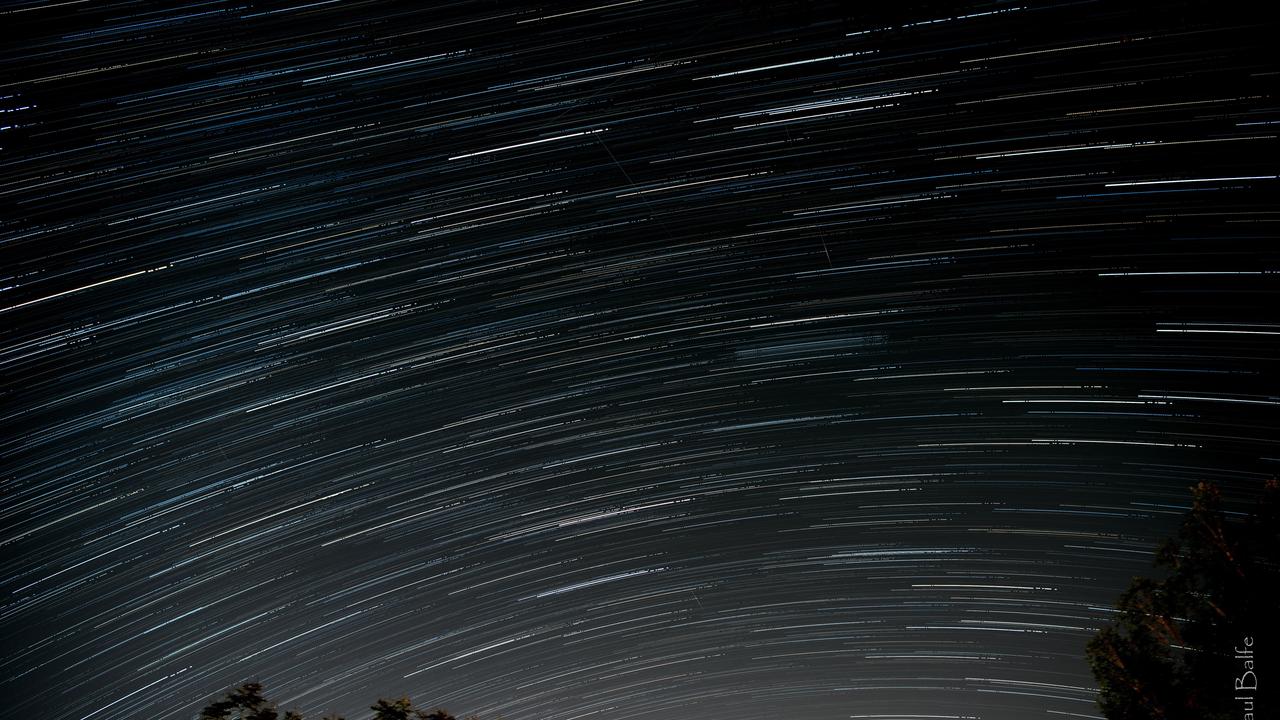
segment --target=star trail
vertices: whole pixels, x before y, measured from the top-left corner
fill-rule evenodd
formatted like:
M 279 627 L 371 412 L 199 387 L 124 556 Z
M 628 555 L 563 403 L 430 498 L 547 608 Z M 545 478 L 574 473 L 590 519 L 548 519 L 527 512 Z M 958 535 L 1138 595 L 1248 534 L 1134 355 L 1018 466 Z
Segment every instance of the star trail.
M 188 718 L 229 686 L 257 678 L 283 707 L 362 718 L 379 695 L 509 720 L 760 717 L 985 720 L 1100 718 L 1083 645 L 1113 617 L 1116 597 L 1185 514 L 1191 484 L 1211 479 L 1239 508 L 1279 466 L 1277 152 L 1275 28 L 1241 5 L 1078 1 L 836 3 L 657 0 L 539 4 L 493 2 L 20 0 L 0 7 L 0 333 L 2 487 L 0 502 L 0 718 Z

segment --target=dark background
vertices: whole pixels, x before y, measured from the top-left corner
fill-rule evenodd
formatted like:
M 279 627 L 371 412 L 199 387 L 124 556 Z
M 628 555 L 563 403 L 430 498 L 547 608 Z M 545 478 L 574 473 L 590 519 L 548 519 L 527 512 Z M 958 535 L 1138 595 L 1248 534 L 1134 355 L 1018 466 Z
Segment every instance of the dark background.
M 602 718 L 1096 718 L 1083 646 L 1189 504 L 1188 485 L 1212 479 L 1238 510 L 1276 470 L 1276 129 L 1274 27 L 1227 3 L 706 3 L 646 1 L 585 4 L 318 2 L 7 4 L 0 15 L 10 39 L 0 54 L 0 397 L 2 718 L 186 718 L 231 684 L 258 678 L 284 706 L 356 716 L 378 695 L 514 720 Z

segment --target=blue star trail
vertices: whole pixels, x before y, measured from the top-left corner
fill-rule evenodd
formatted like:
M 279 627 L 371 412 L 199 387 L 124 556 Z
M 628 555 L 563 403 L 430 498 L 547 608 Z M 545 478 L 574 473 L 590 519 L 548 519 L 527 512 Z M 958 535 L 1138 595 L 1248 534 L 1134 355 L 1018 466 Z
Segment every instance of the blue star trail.
M 0 333 L 0 646 L 0 719 L 188 718 L 232 684 L 259 679 L 282 707 L 362 718 L 379 695 L 509 720 L 754 717 L 1005 720 L 1099 718 L 1083 645 L 1114 616 L 1113 601 L 1185 514 L 1191 484 L 1214 480 L 1238 509 L 1280 465 L 1278 176 L 1275 29 L 1246 9 L 1205 2 L 768 3 L 631 0 L 592 3 L 204 2 L 181 5 L 113 0 L 16 1 L 0 14 Z

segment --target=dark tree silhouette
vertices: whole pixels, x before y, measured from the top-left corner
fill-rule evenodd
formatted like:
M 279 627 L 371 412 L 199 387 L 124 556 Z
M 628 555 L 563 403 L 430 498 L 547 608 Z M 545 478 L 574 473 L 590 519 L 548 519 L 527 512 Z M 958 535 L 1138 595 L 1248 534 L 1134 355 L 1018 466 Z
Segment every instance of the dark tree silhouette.
M 300 714 L 290 711 L 280 716 L 273 704 L 264 698 L 261 683 L 247 683 L 228 692 L 224 699 L 211 703 L 201 713 L 200 720 L 304 720 Z M 371 708 L 374 712 L 374 720 L 457 720 L 446 711 L 438 708 L 428 712 L 415 708 L 407 696 L 396 700 L 379 699 Z M 329 715 L 323 720 L 344 720 L 336 715 Z M 479 720 L 472 716 L 466 720 Z
M 217 701 L 207 706 L 200 715 L 200 720 L 279 720 L 280 716 L 274 705 L 264 698 L 261 684 L 255 682 L 244 684 L 230 691 L 223 700 Z M 284 713 L 283 720 L 302 720 L 301 716 L 293 711 Z
M 375 711 L 374 720 L 456 720 L 453 716 L 442 709 L 436 709 L 428 713 L 415 708 L 407 696 L 394 701 L 388 701 L 382 698 L 370 708 Z
M 1099 704 L 1108 720 L 1221 720 L 1265 716 L 1244 714 L 1253 709 L 1244 699 L 1261 700 L 1247 687 L 1252 683 L 1245 660 L 1253 656 L 1240 652 L 1259 647 L 1274 648 L 1280 640 L 1275 617 L 1280 606 L 1277 560 L 1280 542 L 1280 484 L 1268 482 L 1257 505 L 1247 518 L 1230 519 L 1222 510 L 1219 489 L 1205 482 L 1193 488 L 1193 505 L 1175 537 L 1166 541 L 1158 551 L 1155 566 L 1164 572 L 1164 579 L 1135 578 L 1118 602 L 1116 623 L 1100 631 L 1088 644 L 1087 657 L 1100 689 Z M 1235 689 L 1240 677 L 1244 691 Z
M 410 701 L 406 696 L 394 701 L 380 699 L 370 708 L 375 711 L 374 720 L 413 720 L 417 714 Z

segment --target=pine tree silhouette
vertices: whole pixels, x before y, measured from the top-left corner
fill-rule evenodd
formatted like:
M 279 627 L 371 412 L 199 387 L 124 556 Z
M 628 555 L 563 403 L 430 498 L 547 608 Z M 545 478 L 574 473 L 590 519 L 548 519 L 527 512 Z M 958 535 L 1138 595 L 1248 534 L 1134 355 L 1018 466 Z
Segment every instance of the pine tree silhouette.
M 302 715 L 290 710 L 281 716 L 276 709 L 275 704 L 265 700 L 261 683 L 252 682 L 244 684 L 228 692 L 224 698 L 210 704 L 201 712 L 200 720 L 303 720 Z M 375 713 L 373 720 L 456 720 L 453 715 L 438 707 L 429 712 L 418 710 L 407 696 L 394 700 L 379 699 L 371 708 Z M 324 720 L 344 720 L 338 715 L 327 715 Z M 479 720 L 472 715 L 466 720 Z
M 1087 657 L 1100 690 L 1098 703 L 1108 720 L 1225 720 L 1244 716 L 1233 681 L 1245 671 L 1238 653 L 1246 643 L 1274 648 L 1280 640 L 1275 612 L 1280 606 L 1280 568 L 1276 565 L 1280 546 L 1280 483 L 1268 481 L 1254 510 L 1245 520 L 1231 520 L 1222 510 L 1219 488 L 1204 482 L 1193 488 L 1193 505 L 1176 536 L 1163 543 L 1154 562 L 1165 579 L 1135 578 L 1118 602 L 1116 623 L 1100 631 L 1087 645 Z

